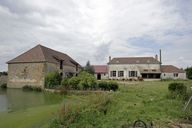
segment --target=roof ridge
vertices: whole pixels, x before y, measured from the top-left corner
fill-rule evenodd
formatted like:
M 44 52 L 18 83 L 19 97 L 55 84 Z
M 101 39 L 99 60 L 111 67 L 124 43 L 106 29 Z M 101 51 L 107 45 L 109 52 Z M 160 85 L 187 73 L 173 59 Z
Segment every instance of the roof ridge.
M 41 50 L 44 60 L 46 61 L 45 54 L 42 48 L 43 46 L 40 44 L 36 45 L 39 46 Z
M 134 57 L 113 57 L 116 58 L 155 58 L 151 56 L 145 57 L 141 57 L 138 56 Z

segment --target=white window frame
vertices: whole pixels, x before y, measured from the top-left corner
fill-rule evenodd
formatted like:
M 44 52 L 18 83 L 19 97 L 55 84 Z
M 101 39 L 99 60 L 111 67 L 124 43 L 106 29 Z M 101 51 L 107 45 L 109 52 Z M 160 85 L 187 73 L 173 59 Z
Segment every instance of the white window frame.
M 118 77 L 124 77 L 124 71 L 118 71 Z

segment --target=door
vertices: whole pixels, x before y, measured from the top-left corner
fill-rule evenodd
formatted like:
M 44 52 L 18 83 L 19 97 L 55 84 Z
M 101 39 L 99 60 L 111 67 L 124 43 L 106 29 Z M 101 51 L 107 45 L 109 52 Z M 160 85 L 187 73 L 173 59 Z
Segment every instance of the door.
M 99 72 L 97 75 L 97 80 L 101 80 L 101 74 Z

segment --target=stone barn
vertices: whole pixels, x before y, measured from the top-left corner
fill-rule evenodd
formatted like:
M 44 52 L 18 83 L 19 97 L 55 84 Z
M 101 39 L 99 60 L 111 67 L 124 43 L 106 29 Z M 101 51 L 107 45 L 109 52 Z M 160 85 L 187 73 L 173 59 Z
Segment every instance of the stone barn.
M 70 76 L 75 75 L 80 71 L 81 67 L 78 63 L 69 56 L 66 54 L 54 50 L 41 45 L 38 45 L 26 52 L 11 60 L 7 62 L 8 66 L 8 85 L 6 85 L 10 88 L 21 88 L 26 85 L 34 86 L 38 86 L 39 87 L 44 88 L 45 78 L 46 74 L 50 72 L 58 71 L 62 77 Z

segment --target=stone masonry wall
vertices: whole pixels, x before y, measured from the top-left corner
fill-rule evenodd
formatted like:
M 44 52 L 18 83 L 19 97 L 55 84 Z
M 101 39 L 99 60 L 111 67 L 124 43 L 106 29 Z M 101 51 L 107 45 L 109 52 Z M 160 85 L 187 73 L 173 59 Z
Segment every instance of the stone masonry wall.
M 21 88 L 26 85 L 34 86 L 38 86 L 39 87 L 44 88 L 44 82 L 45 68 L 45 64 L 43 63 L 18 63 L 14 64 L 8 64 L 8 87 L 11 88 Z
M 7 77 L 9 76 L 5 75 L 0 75 L 0 85 L 5 84 L 3 83 L 7 83 Z

